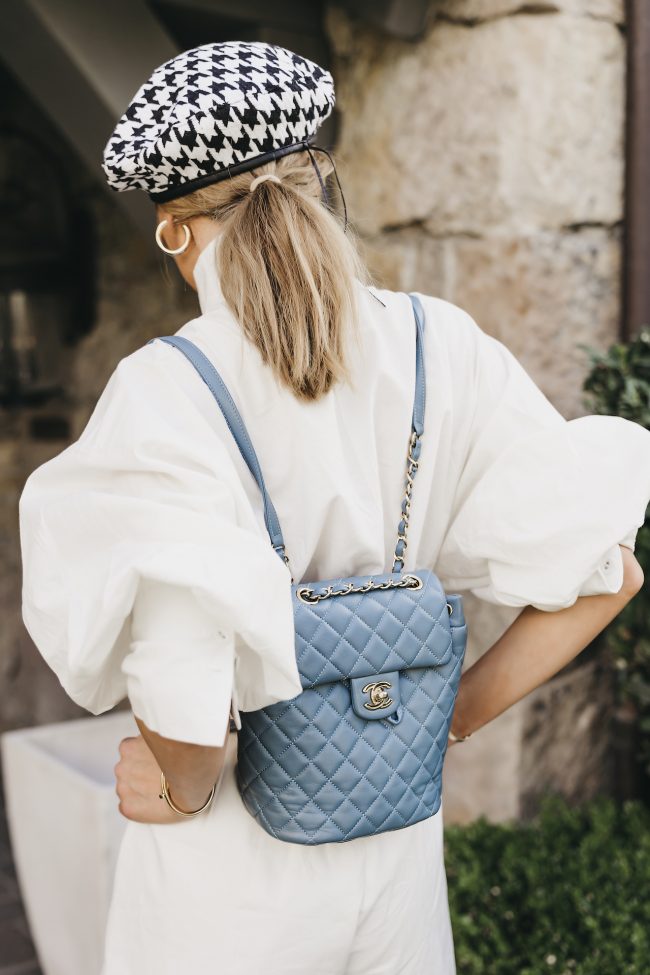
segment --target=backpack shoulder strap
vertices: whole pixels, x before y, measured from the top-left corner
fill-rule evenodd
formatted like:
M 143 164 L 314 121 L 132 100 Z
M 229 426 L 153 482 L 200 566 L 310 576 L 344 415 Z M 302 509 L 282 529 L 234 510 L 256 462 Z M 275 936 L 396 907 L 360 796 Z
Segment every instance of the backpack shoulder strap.
M 424 333 L 425 315 L 420 299 L 414 294 L 409 294 L 416 325 L 416 356 L 415 387 L 411 434 L 409 440 L 406 468 L 405 490 L 401 508 L 401 518 L 398 526 L 397 539 L 391 572 L 401 572 L 404 567 L 413 483 L 418 469 L 418 460 L 421 449 L 421 438 L 423 434 L 426 399 L 426 379 L 424 363 Z
M 412 426 L 414 431 L 421 437 L 424 427 L 424 419 L 426 399 L 426 380 L 424 364 L 424 336 L 425 314 L 420 300 L 416 294 L 409 294 L 414 314 L 416 326 L 416 368 L 415 391 Z
M 288 565 L 282 532 L 277 514 L 265 484 L 260 464 L 244 422 L 226 385 L 215 367 L 205 354 L 191 341 L 180 335 L 158 336 L 158 339 L 174 346 L 186 356 L 211 391 L 221 410 L 232 435 L 236 442 L 241 454 L 257 484 L 263 497 L 265 522 L 272 546 Z M 156 340 L 152 338 L 147 345 Z

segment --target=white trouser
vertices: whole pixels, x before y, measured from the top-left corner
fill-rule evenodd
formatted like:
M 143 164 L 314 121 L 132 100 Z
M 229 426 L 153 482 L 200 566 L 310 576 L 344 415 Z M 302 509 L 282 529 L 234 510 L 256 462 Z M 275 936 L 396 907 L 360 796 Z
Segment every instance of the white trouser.
M 236 735 L 231 735 L 227 767 L 219 795 L 208 813 L 178 824 L 153 826 L 129 822 L 119 855 L 108 926 L 103 975 L 397 975 L 456 975 L 444 866 L 442 806 L 435 816 L 408 828 L 348 842 L 310 847 L 282 842 L 268 835 L 244 809 L 235 782 Z

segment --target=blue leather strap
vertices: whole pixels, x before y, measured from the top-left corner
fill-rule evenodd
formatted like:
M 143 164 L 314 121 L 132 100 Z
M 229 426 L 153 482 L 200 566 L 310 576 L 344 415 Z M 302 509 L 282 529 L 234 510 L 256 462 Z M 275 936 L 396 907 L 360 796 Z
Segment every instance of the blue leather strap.
M 416 367 L 415 394 L 412 423 L 413 430 L 419 437 L 423 434 L 426 399 L 426 388 L 424 364 L 424 331 L 425 317 L 420 299 L 414 294 L 409 295 L 414 312 L 416 324 Z
M 217 370 L 208 358 L 193 342 L 182 336 L 172 335 L 157 337 L 148 341 L 147 345 L 159 339 L 179 349 L 193 365 L 212 393 L 221 409 L 227 424 L 251 473 L 259 488 L 263 498 L 265 523 L 273 547 L 281 558 L 288 564 L 283 536 L 277 514 L 265 485 L 260 464 L 243 420 L 228 389 Z M 412 419 L 412 431 L 417 435 L 412 453 L 415 460 L 419 454 L 419 437 L 423 434 L 426 392 L 425 385 L 423 340 L 424 314 L 420 300 L 411 293 L 410 298 L 414 312 L 416 324 L 416 369 L 415 392 Z
M 203 352 L 191 341 L 181 336 L 173 335 L 157 337 L 162 341 L 176 347 L 188 358 L 208 387 L 219 404 L 227 424 L 251 473 L 258 485 L 263 497 L 265 523 L 273 547 L 286 562 L 284 542 L 278 517 L 264 482 L 263 476 L 259 462 L 245 425 L 228 389 L 215 367 Z M 156 340 L 152 338 L 147 344 Z

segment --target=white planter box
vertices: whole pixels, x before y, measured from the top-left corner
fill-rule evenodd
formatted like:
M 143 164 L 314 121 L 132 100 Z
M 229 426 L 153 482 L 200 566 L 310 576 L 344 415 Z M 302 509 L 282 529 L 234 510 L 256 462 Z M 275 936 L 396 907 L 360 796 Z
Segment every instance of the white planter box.
M 44 975 L 99 975 L 102 963 L 105 929 L 118 849 L 126 823 L 118 810 L 113 768 L 119 758 L 118 747 L 121 738 L 140 733 L 130 711 L 6 732 L 1 737 L 3 768 L 9 829 L 19 883 L 34 943 Z

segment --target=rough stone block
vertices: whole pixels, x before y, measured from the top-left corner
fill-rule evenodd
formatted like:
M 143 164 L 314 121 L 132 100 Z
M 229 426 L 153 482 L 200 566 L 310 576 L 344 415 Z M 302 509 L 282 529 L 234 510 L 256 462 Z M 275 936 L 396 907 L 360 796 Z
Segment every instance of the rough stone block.
M 394 290 L 418 290 L 425 294 L 447 297 L 450 277 L 450 262 L 453 258 L 451 244 L 448 239 L 434 238 L 420 227 L 409 227 L 360 240 L 362 254 L 373 279 L 379 286 Z
M 596 658 L 582 665 L 575 667 L 539 688 L 528 699 L 522 729 L 521 763 L 519 771 L 520 791 L 520 813 L 526 817 L 536 815 L 542 795 L 546 792 L 560 793 L 569 801 L 579 804 L 611 789 L 613 770 L 611 766 L 611 726 L 614 704 L 614 689 L 611 671 L 606 670 Z
M 588 222 L 609 224 L 621 219 L 623 206 L 624 41 L 612 23 L 558 14 L 544 16 L 529 14 L 489 21 L 474 27 L 436 22 L 418 45 L 387 39 L 365 29 L 357 29 L 339 12 L 329 16 L 328 25 L 333 44 L 341 125 L 338 147 L 341 175 L 352 218 L 363 236 L 383 229 L 424 221 L 431 233 L 518 234 Z
M 484 20 L 516 13 L 522 9 L 522 0 L 436 0 L 431 15 L 440 16 L 458 21 L 467 21 Z M 536 0 L 534 6 L 537 13 L 541 14 L 562 11 L 575 15 L 610 20 L 615 23 L 623 23 L 625 19 L 624 0 Z

